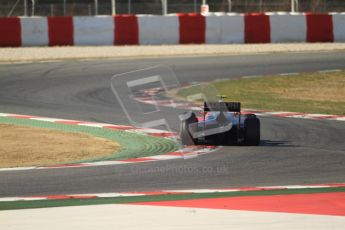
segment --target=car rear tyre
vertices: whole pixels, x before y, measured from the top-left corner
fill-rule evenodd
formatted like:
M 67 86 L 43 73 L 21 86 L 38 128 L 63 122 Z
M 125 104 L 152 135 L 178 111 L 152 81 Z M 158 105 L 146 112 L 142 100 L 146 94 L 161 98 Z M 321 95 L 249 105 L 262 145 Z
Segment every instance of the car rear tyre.
M 244 123 L 245 125 L 245 145 L 251 146 L 255 146 L 259 145 L 260 141 L 260 120 L 254 115 L 250 115 L 252 116 L 248 116 Z

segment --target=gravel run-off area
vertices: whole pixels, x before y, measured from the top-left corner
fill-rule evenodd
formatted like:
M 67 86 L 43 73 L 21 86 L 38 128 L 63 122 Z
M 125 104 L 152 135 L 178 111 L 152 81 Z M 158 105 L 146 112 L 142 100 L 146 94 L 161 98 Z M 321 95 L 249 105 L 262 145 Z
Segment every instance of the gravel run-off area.
M 31 47 L 9 48 L 0 48 L 0 63 L 25 62 L 59 60 L 66 59 L 88 59 L 111 58 L 155 57 L 170 56 L 189 56 L 230 55 L 253 54 L 291 52 L 314 52 L 345 51 L 345 43 L 290 43 L 288 44 L 239 44 L 217 45 L 168 45 L 146 46 L 98 46 L 90 47 L 86 46 L 60 47 Z

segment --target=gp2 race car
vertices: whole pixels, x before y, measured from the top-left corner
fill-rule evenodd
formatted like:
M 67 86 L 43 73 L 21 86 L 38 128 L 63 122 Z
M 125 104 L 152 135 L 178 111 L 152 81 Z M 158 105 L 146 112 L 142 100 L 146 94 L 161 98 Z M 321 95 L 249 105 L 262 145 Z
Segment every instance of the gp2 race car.
M 204 102 L 203 111 L 200 112 L 204 115 L 198 118 L 195 112 L 186 112 L 180 116 L 181 123 L 180 128 L 180 138 L 183 145 L 203 145 L 207 144 L 216 145 L 240 145 L 255 146 L 260 144 L 260 121 L 255 114 L 241 114 L 241 106 L 240 102 L 226 102 L 220 101 L 218 102 Z

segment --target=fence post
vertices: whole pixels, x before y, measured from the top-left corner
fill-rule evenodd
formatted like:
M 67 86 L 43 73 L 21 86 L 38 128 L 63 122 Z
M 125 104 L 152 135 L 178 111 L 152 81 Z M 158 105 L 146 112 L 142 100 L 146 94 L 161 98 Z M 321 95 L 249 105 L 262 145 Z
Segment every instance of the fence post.
M 168 11 L 167 0 L 161 0 L 162 6 L 162 13 L 163 15 L 167 15 Z
M 112 10 L 112 15 L 115 15 L 116 13 L 116 4 L 115 0 L 111 0 Z
M 27 16 L 27 0 L 24 0 L 24 4 L 23 2 L 24 6 L 24 16 Z
M 98 13 L 98 0 L 95 0 L 95 14 L 97 17 Z
M 31 0 L 32 4 L 31 12 L 31 16 L 34 16 L 35 14 L 35 0 Z
M 299 4 L 298 0 L 291 0 L 291 12 L 297 12 L 299 11 L 298 7 L 299 9 Z
M 228 12 L 232 12 L 232 0 L 228 0 Z

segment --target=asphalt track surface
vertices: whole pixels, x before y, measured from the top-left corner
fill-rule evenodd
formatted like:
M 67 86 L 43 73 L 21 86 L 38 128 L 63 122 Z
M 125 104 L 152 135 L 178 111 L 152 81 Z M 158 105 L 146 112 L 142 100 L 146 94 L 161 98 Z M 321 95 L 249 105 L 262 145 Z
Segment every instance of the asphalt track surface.
M 143 191 L 167 189 L 187 189 L 250 186 L 326 183 L 345 182 L 345 122 L 284 118 L 262 117 L 262 144 L 258 147 L 245 147 L 233 146 L 225 147 L 214 153 L 193 158 L 126 165 L 106 166 L 84 168 L 39 170 L 0 172 L 0 196 L 46 195 L 51 194 Z M 345 52 L 316 53 L 265 54 L 240 56 L 200 57 L 189 57 L 99 60 L 0 65 L 0 112 L 24 114 L 119 124 L 128 124 L 128 120 L 110 88 L 110 80 L 113 75 L 161 64 L 171 66 L 181 83 L 200 81 L 249 75 L 258 75 L 345 68 Z M 162 109 L 166 116 L 177 116 L 181 111 L 169 108 Z M 178 123 L 171 128 L 177 130 Z

